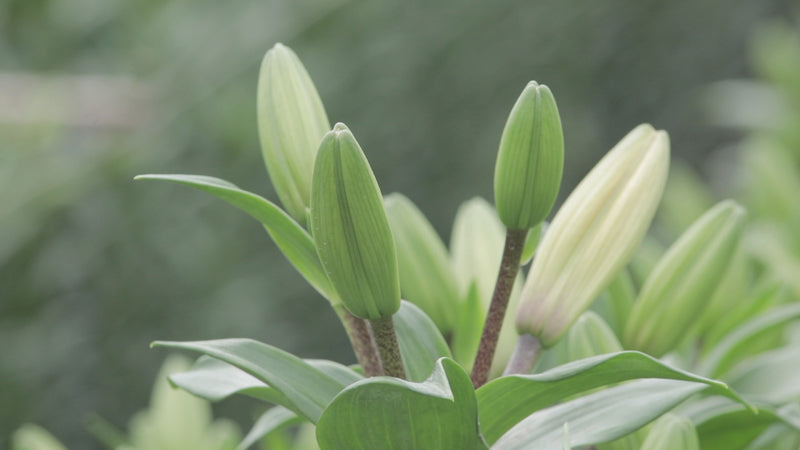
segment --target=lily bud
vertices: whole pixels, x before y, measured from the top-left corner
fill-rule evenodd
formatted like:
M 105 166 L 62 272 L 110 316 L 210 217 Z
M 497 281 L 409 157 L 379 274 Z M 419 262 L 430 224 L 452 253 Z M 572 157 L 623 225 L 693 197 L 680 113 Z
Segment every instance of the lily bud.
M 306 211 L 309 206 L 312 174 L 317 151 L 322 137 L 330 130 L 330 125 L 320 97 L 308 73 L 296 55 L 290 48 L 278 43 L 265 54 L 260 71 L 257 98 L 258 128 L 264 160 L 272 183 L 281 202 L 290 215 L 303 225 L 306 221 Z
M 339 123 L 323 137 L 316 160 L 312 183 L 310 216 L 312 233 L 323 268 L 347 309 L 355 316 L 366 319 L 388 318 L 396 312 L 400 305 L 399 279 L 395 244 L 386 215 L 380 190 L 369 164 L 359 145 L 350 131 L 344 124 Z
M 418 208 L 407 198 L 400 194 L 394 193 L 387 196 L 384 201 L 386 212 L 396 244 L 400 277 L 400 287 L 403 298 L 419 306 L 435 323 L 444 334 L 450 333 L 455 325 L 460 300 L 458 289 L 450 263 L 447 249 L 433 227 Z
M 676 347 L 686 335 L 689 330 L 701 316 L 717 286 L 724 276 L 740 240 L 744 222 L 745 210 L 731 199 L 717 204 L 692 224 L 670 248 L 658 263 L 646 280 L 635 303 L 625 329 L 624 340 L 626 346 L 659 357 Z
M 650 225 L 664 188 L 669 164 L 669 140 L 665 131 L 657 131 L 647 124 L 637 127 L 622 139 L 592 170 L 579 184 L 557 213 L 540 243 L 521 296 L 516 322 L 517 331 L 535 336 L 545 348 L 554 345 L 577 318 L 630 260 Z
M 622 346 L 614 333 L 606 322 L 598 315 L 591 311 L 585 311 L 578 319 L 568 332 L 566 340 L 566 350 L 568 358 L 571 361 L 609 353 L 617 352 L 623 350 Z
M 639 450 L 671 450 L 675 449 L 690 450 L 700 450 L 699 439 L 695 427 L 689 419 L 674 414 L 668 413 L 656 420 L 653 424 Z
M 495 202 L 498 215 L 508 229 L 526 229 L 531 228 L 542 222 L 554 205 L 559 189 L 563 170 L 564 146 L 561 122 L 555 101 L 548 87 L 531 81 L 525 88 L 515 104 L 509 116 L 501 137 L 494 175 Z

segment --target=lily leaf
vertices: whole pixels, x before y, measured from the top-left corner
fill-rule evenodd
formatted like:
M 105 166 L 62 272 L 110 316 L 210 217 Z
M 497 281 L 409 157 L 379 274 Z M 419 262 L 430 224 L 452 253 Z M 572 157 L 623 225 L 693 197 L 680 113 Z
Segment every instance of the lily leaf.
M 437 363 L 432 375 L 424 382 L 418 383 L 387 377 L 373 377 L 355 383 L 343 390 L 333 401 L 323 414 L 317 425 L 317 439 L 322 450 L 334 449 L 365 450 L 396 448 L 425 450 L 443 448 L 466 449 L 488 449 L 479 432 L 474 392 L 469 377 L 457 363 L 447 358 L 442 358 Z
M 237 450 L 244 450 L 256 443 L 268 434 L 282 427 L 301 423 L 304 420 L 298 416 L 293 412 L 281 406 L 276 406 L 263 413 L 250 430 L 241 443 L 237 446 Z
M 760 337 L 792 320 L 800 318 L 800 303 L 794 303 L 775 307 L 760 316 L 746 322 L 721 340 L 701 363 L 699 371 L 713 377 L 717 377 L 724 374 L 733 366 L 740 356 L 741 350 Z
M 496 379 L 478 389 L 477 394 L 482 429 L 487 442 L 492 443 L 522 419 L 537 411 L 579 394 L 607 385 L 640 378 L 658 378 L 697 382 L 711 388 L 712 393 L 723 395 L 743 403 L 741 399 L 722 382 L 695 375 L 669 366 L 657 359 L 639 352 L 625 351 L 583 359 L 559 366 L 541 374 L 508 376 Z
M 781 424 L 800 433 L 800 417 L 791 413 L 790 408 L 783 408 L 777 409 L 767 406 L 759 406 L 756 411 L 745 409 L 739 404 L 724 398 L 716 397 L 710 397 L 692 403 L 680 408 L 680 413 L 690 418 L 696 426 L 702 450 L 725 450 L 735 448 L 744 448 L 770 427 Z
M 446 342 L 439 331 L 435 323 L 418 307 L 412 303 L 403 300 L 398 312 L 393 318 L 399 344 L 408 379 L 412 381 L 423 381 L 431 374 L 438 359 L 442 357 L 452 357 Z
M 249 339 L 222 339 L 210 341 L 180 342 L 157 341 L 152 346 L 194 351 L 219 359 L 240 369 L 278 391 L 288 403 L 279 403 L 298 413 L 315 424 L 330 401 L 346 386 L 341 382 L 297 357 L 277 348 Z
M 171 174 L 147 174 L 135 177 L 136 180 L 162 180 L 186 185 L 211 194 L 242 210 L 261 222 L 278 247 L 304 278 L 322 295 L 333 303 L 338 303 L 338 297 L 331 285 L 322 267 L 313 241 L 310 235 L 282 209 L 268 200 L 256 194 L 241 189 L 231 183 L 221 179 L 207 176 Z
M 608 442 L 622 437 L 640 428 L 695 394 L 707 388 L 707 384 L 678 380 L 649 379 L 634 381 L 600 391 L 533 413 L 505 433 L 490 449 L 495 450 L 558 450 Z M 563 429 L 568 425 L 569 433 L 565 438 Z

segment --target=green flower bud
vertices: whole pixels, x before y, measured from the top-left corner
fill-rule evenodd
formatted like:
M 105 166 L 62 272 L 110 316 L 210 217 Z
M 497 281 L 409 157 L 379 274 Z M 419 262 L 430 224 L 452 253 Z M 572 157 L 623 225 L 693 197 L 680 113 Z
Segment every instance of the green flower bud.
M 459 294 L 446 247 L 432 226 L 418 208 L 405 196 L 395 193 L 387 196 L 384 201 L 386 212 L 396 244 L 400 277 L 400 287 L 403 298 L 419 306 L 436 324 L 441 331 L 446 334 L 452 331 L 457 317 L 459 301 Z
M 614 333 L 606 322 L 598 315 L 591 311 L 585 311 L 578 319 L 568 332 L 566 339 L 566 352 L 569 360 L 572 361 L 599 355 L 621 351 L 623 350 L 622 346 Z
M 743 227 L 745 210 L 730 199 L 717 204 L 697 220 L 669 249 L 661 259 L 646 280 L 634 305 L 624 333 L 624 342 L 627 347 L 643 351 L 658 357 L 675 348 L 686 335 L 689 330 L 701 316 L 717 286 L 725 274 L 739 242 Z
M 669 140 L 665 131 L 657 131 L 647 124 L 636 127 L 626 136 L 600 161 L 575 189 L 557 213 L 540 243 L 521 296 L 516 322 L 517 332 L 535 335 L 546 349 L 555 344 L 577 318 L 630 260 L 651 222 L 664 188 L 669 164 Z
M 399 309 L 400 303 L 399 279 L 395 244 L 386 215 L 379 187 L 367 160 L 355 138 L 344 124 L 339 123 L 323 137 L 316 160 L 312 183 L 310 216 L 312 233 L 323 268 L 347 309 L 354 315 L 366 319 L 374 319 L 390 317 Z
M 494 175 L 494 187 L 496 208 L 501 221 L 510 229 L 528 229 L 542 222 L 554 205 L 559 189 L 563 170 L 564 146 L 561 122 L 555 101 L 548 87 L 531 81 L 525 88 L 512 109 L 501 137 Z
M 677 449 L 686 450 L 700 450 L 700 446 L 698 436 L 695 427 L 689 419 L 671 413 L 667 413 L 654 422 L 639 450 L 673 450 Z
M 317 91 L 305 68 L 292 50 L 279 43 L 266 53 L 262 63 L 259 78 L 257 98 L 258 127 L 263 155 L 268 173 L 281 203 L 294 218 L 303 225 L 306 221 L 306 211 L 309 205 L 312 174 L 317 151 L 322 137 L 331 129 L 324 107 Z

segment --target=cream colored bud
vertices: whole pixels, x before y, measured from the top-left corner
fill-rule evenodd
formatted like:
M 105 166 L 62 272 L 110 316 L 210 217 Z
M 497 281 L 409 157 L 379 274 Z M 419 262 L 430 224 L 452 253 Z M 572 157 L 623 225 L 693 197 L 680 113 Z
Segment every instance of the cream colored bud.
M 272 183 L 281 202 L 290 215 L 303 225 L 306 221 L 306 210 L 309 206 L 311 185 L 314 163 L 321 139 L 331 128 L 320 97 L 308 73 L 296 55 L 290 48 L 278 43 L 266 53 L 262 63 L 259 78 L 257 98 L 258 127 L 264 161 Z
M 516 318 L 517 330 L 537 337 L 544 347 L 552 346 L 629 261 L 648 229 L 662 195 L 669 167 L 669 139 L 667 133 L 644 124 L 631 131 L 599 162 L 575 189 L 557 213 L 541 241 L 525 284 Z

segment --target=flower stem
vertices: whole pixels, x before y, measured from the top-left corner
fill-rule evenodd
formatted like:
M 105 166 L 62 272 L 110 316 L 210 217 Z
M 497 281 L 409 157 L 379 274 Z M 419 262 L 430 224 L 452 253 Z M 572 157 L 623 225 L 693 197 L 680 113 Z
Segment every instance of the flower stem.
M 530 374 L 540 355 L 542 349 L 540 341 L 535 337 L 529 334 L 520 335 L 513 353 L 504 371 L 503 375 L 521 374 Z
M 485 323 L 471 376 L 472 381 L 475 388 L 482 386 L 488 379 L 489 374 L 512 288 L 520 267 L 520 260 L 528 230 L 507 230 L 505 244 L 501 263 L 494 291 Z
M 395 331 L 392 317 L 390 317 L 369 320 L 377 346 L 381 361 L 383 367 L 386 375 L 404 379 L 406 378 L 404 367 Z
M 343 305 L 339 304 L 333 308 L 341 320 L 344 326 L 358 361 L 367 377 L 382 375 L 384 374 L 377 348 L 369 327 L 366 321 L 353 315 L 345 309 Z

